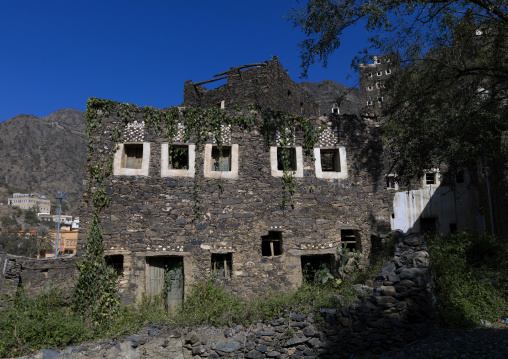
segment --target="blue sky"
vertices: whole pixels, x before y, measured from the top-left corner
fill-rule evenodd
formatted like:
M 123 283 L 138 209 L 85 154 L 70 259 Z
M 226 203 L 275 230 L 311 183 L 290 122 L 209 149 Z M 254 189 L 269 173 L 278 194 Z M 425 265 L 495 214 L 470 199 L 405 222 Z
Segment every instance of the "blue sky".
M 183 82 L 190 79 L 196 82 L 207 80 L 231 67 L 268 60 L 275 54 L 295 81 L 301 82 L 297 44 L 304 37 L 299 29 L 293 28 L 283 17 L 293 7 L 298 5 L 295 0 L 218 1 L 122 0 L 87 0 L 63 1 L 18 0 L 1 2 L 0 11 L 0 99 L 0 122 L 20 114 L 32 114 L 40 118 L 64 107 L 85 110 L 87 98 L 96 97 L 132 103 L 142 106 L 166 107 L 183 102 Z M 364 45 L 367 35 L 363 29 L 354 29 L 347 33 L 339 51 L 331 58 L 327 70 L 317 63 L 310 69 L 308 81 L 315 82 L 328 79 L 350 86 L 356 85 L 357 75 L 347 80 L 351 60 Z

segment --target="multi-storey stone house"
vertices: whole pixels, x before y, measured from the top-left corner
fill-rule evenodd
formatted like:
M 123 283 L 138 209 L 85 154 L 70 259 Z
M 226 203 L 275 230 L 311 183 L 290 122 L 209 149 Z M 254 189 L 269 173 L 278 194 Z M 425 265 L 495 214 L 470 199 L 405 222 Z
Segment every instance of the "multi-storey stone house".
M 99 111 L 102 118 L 92 139 L 88 165 L 96 165 L 104 153 L 115 148 L 112 175 L 105 179 L 106 192 L 111 201 L 100 214 L 106 258 L 120 273 L 120 292 L 125 303 L 144 294 L 161 293 L 168 270 L 176 278 L 169 294 L 171 303 L 179 303 L 192 284 L 217 275 L 231 292 L 244 297 L 261 294 L 270 289 L 279 290 L 300 286 L 305 270 L 313 271 L 323 265 L 333 266 L 339 249 L 349 247 L 368 255 L 381 234 L 390 230 L 392 191 L 387 190 L 380 138 L 377 127 L 370 120 L 357 116 L 318 117 L 318 108 L 312 97 L 291 80 L 276 58 L 268 62 L 248 68 L 236 68 L 227 72 L 227 84 L 213 90 L 204 91 L 199 83 L 186 82 L 184 105 L 217 105 L 229 111 L 228 106 L 238 104 L 243 107 L 252 102 L 259 108 L 277 108 L 278 103 L 283 110 L 308 116 L 318 141 L 306 152 L 304 133 L 296 130 L 290 149 L 289 171 L 283 169 L 280 130 L 272 133 L 272 143 L 267 144 L 261 129 L 261 116 L 256 112 L 252 131 L 245 130 L 225 124 L 222 133 L 222 157 L 212 138 L 197 147 L 193 135 L 186 140 L 184 123 L 180 123 L 170 146 L 164 127 L 158 131 L 144 120 L 145 109 L 125 104 L 114 104 L 106 111 Z M 90 225 L 93 207 L 89 186 L 91 178 L 87 171 L 81 218 L 84 237 Z M 294 195 L 282 208 L 282 175 L 291 172 Z

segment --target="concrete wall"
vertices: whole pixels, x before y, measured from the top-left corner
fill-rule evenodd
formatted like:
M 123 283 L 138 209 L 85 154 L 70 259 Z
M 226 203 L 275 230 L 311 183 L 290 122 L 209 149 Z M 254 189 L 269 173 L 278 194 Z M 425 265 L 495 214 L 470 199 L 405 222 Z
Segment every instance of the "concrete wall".
M 477 185 L 471 182 L 468 172 L 465 183 L 457 184 L 453 187 L 445 185 L 439 183 L 435 185 L 426 185 L 422 184 L 422 188 L 414 190 L 404 191 L 397 191 L 394 198 L 393 207 L 394 218 L 392 220 L 392 229 L 399 229 L 406 233 L 418 233 L 422 230 L 421 225 L 422 219 L 436 218 L 436 225 L 435 232 L 447 234 L 454 230 L 469 230 L 475 232 L 482 228 L 483 224 L 483 218 L 479 210 L 479 195 Z

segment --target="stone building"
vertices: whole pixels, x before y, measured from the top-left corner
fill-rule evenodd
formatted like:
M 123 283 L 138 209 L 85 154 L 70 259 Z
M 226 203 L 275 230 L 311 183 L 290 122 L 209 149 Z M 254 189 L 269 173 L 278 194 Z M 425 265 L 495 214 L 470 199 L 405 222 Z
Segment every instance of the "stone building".
M 184 106 L 205 107 L 216 106 L 230 108 L 236 105 L 246 109 L 252 103 L 263 109 L 276 109 L 289 113 L 307 116 L 319 116 L 319 107 L 312 96 L 299 85 L 292 80 L 282 66 L 277 57 L 273 57 L 270 61 L 234 67 L 227 71 L 214 75 L 215 79 L 194 83 L 190 80 L 184 83 Z M 207 89 L 201 85 L 220 80 L 227 80 L 227 83 L 213 90 Z
M 224 126 L 222 134 L 222 157 L 218 155 L 217 146 L 211 139 L 198 146 L 193 135 L 185 142 L 185 124 L 180 122 L 171 146 L 181 148 L 180 154 L 172 156 L 164 126 L 159 132 L 145 120 L 143 108 L 125 104 L 110 103 L 107 111 L 97 110 L 101 119 L 92 137 L 92 149 L 89 153 L 89 167 L 109 159 L 103 155 L 116 148 L 112 160 L 112 174 L 104 179 L 105 191 L 111 202 L 100 213 L 106 259 L 120 274 L 120 293 L 124 302 L 129 302 L 145 293 L 156 294 L 161 292 L 166 272 L 171 274 L 174 283 L 170 286 L 169 301 L 175 305 L 180 302 L 191 285 L 215 275 L 232 292 L 244 297 L 259 295 L 269 289 L 280 290 L 299 287 L 306 271 L 312 272 L 324 265 L 333 266 L 339 249 L 343 246 L 360 250 L 366 257 L 381 234 L 389 231 L 393 193 L 386 188 L 380 137 L 371 121 L 357 116 L 309 117 L 318 142 L 306 154 L 304 133 L 296 130 L 293 145 L 289 150 L 295 192 L 292 196 L 293 205 L 281 207 L 282 195 L 281 140 L 279 132 L 273 133 L 273 143 L 267 147 L 261 130 L 261 116 L 257 113 L 252 131 Z M 221 99 L 227 113 L 229 104 L 253 104 L 259 108 L 277 108 L 279 104 L 288 111 L 313 115 L 317 106 L 310 96 L 291 80 L 275 58 L 264 65 L 238 73 L 237 68 L 228 74 L 228 85 L 198 96 L 187 93 L 199 90 L 199 85 L 186 83 L 185 105 L 213 105 Z M 90 227 L 93 205 L 94 182 L 87 170 L 80 219 L 84 237 Z M 263 81 L 273 78 L 277 85 L 263 92 Z M 235 86 L 230 85 L 233 76 L 240 76 Z M 196 216 L 196 203 L 200 210 Z
M 13 197 L 8 199 L 8 205 L 16 206 L 24 210 L 31 209 L 36 209 L 40 213 L 50 213 L 50 206 L 51 208 L 50 200 L 43 195 L 33 194 L 13 193 Z

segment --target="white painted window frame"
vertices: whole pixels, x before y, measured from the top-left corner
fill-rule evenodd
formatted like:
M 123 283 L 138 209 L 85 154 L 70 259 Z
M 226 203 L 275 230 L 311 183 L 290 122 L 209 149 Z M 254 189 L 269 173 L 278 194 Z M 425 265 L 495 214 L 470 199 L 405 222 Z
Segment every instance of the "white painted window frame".
M 277 149 L 281 146 L 270 146 L 270 155 L 271 175 L 274 177 L 282 177 L 284 172 L 283 170 L 278 170 L 277 153 Z M 298 178 L 303 178 L 303 151 L 301 146 L 290 146 L 295 149 L 296 159 L 296 167 L 297 165 L 296 171 L 292 171 L 293 177 Z
M 205 144 L 204 165 L 204 178 L 224 179 L 237 180 L 239 177 L 239 167 L 238 163 L 239 157 L 239 144 L 226 145 L 222 146 L 231 148 L 231 171 L 212 171 L 212 166 L 213 162 L 212 155 L 213 144 Z
M 150 142 L 128 142 L 124 143 L 117 144 L 118 147 L 116 153 L 115 151 L 113 166 L 113 175 L 118 176 L 124 175 L 127 176 L 149 176 L 150 148 Z M 140 169 L 136 169 L 126 168 L 122 166 L 122 161 L 125 154 L 125 145 L 130 145 L 133 144 L 143 144 L 143 151 L 142 164 Z
M 347 171 L 346 148 L 341 146 L 342 147 L 318 147 L 314 148 L 315 168 L 315 173 L 317 178 L 324 179 L 346 179 L 348 175 Z M 340 166 L 341 172 L 322 171 L 321 160 L 321 149 L 326 150 L 336 150 L 339 152 L 340 160 Z
M 193 178 L 195 175 L 195 144 L 184 145 L 177 144 L 176 146 L 187 146 L 188 150 L 188 158 L 189 162 L 188 165 L 188 169 L 174 169 L 170 168 L 169 163 L 169 143 L 163 143 L 161 147 L 161 177 L 180 177 Z

